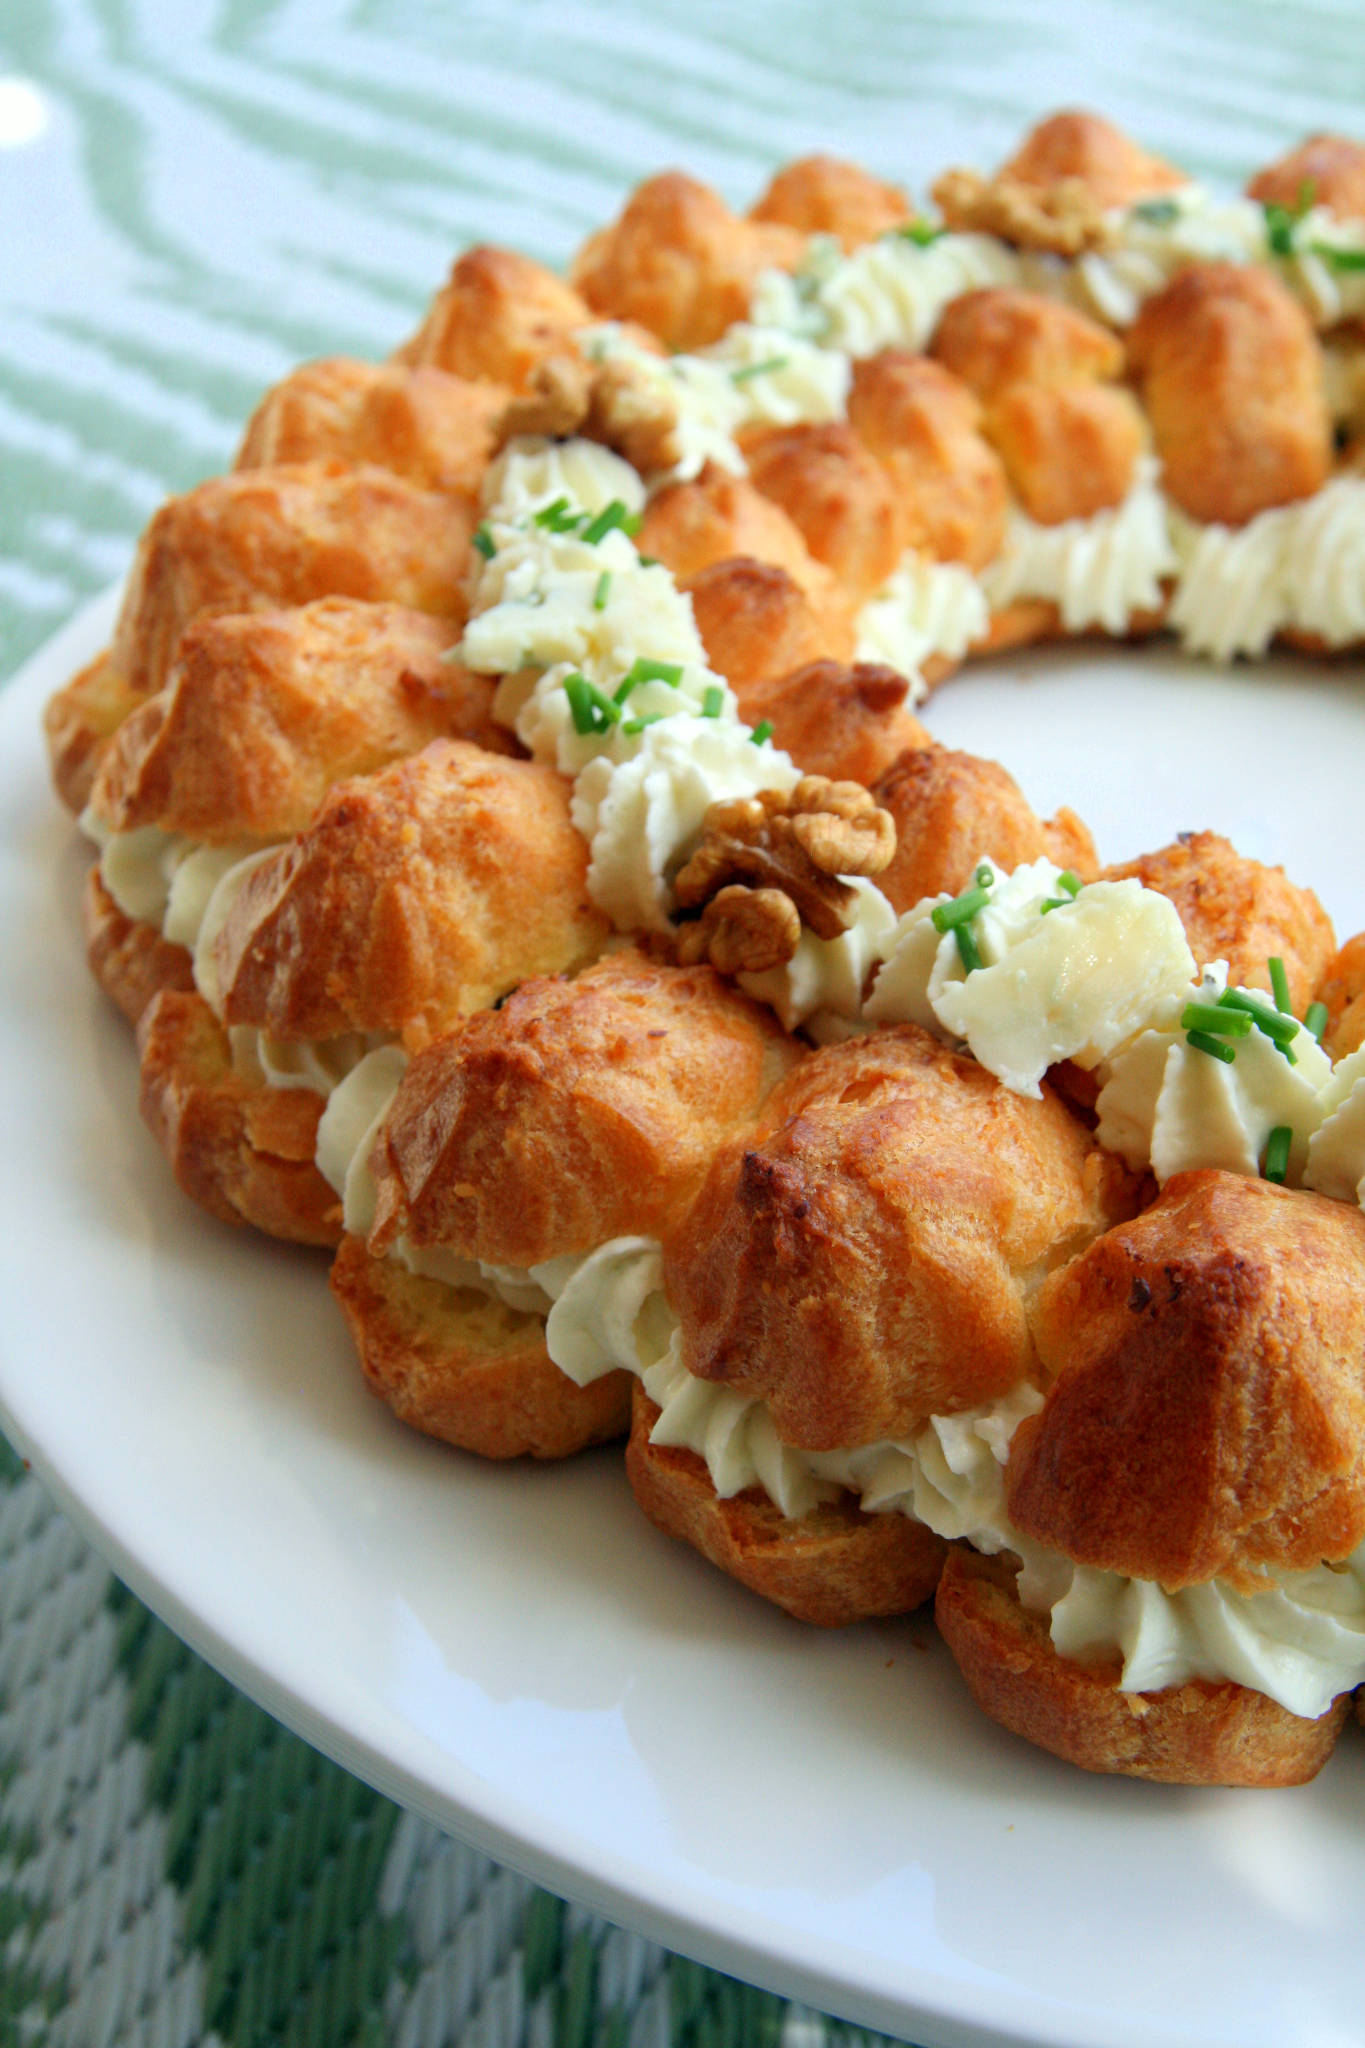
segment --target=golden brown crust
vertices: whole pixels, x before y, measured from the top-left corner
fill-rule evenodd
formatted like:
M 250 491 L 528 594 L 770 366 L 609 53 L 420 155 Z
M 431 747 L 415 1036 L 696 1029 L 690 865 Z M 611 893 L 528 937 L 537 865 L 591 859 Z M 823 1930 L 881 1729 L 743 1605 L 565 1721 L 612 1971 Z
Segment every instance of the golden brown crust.
M 1084 110 L 1062 110 L 1044 119 L 1031 130 L 999 175 L 1044 190 L 1067 178 L 1079 181 L 1102 209 L 1121 207 L 1188 183 L 1187 173 L 1146 151 L 1108 120 Z
M 805 234 L 822 233 L 836 236 L 847 253 L 909 220 L 911 208 L 903 189 L 879 179 L 857 165 L 825 154 L 812 154 L 781 167 L 750 211 L 750 220 L 784 224 Z
M 771 722 L 773 742 L 808 772 L 870 785 L 904 752 L 933 745 L 929 732 L 907 707 L 908 679 L 888 666 L 869 663 L 844 664 L 819 659 L 772 678 L 743 679 L 735 686 L 741 717 L 754 728 L 765 720 Z
M 1284 960 L 1295 1012 L 1302 1015 L 1329 966 L 1336 945 L 1331 924 L 1314 892 L 1291 883 L 1281 867 L 1270 868 L 1239 854 L 1228 841 L 1211 832 L 1183 833 L 1171 846 L 1104 870 L 1105 879 L 1134 878 L 1169 898 L 1177 910 L 1198 965 L 1225 959 L 1231 983 L 1270 991 L 1269 958 L 1277 956 Z
M 439 490 L 473 501 L 494 448 L 494 430 L 507 398 L 502 388 L 471 382 L 430 366 L 373 365 L 338 356 L 302 365 L 266 394 L 249 420 L 235 466 L 239 470 L 335 458 L 350 465 L 371 464 L 402 476 L 424 489 Z
M 333 594 L 371 602 L 392 601 L 443 619 L 457 629 L 463 615 L 461 588 L 474 521 L 469 507 L 440 493 L 426 492 L 379 468 L 312 463 L 214 478 L 161 506 L 142 536 L 111 649 L 111 663 L 132 692 L 147 696 L 164 686 L 184 627 L 200 613 L 274 610 Z
M 323 1106 L 322 1097 L 305 1088 L 279 1089 L 248 1081 L 234 1071 L 227 1034 L 199 994 L 171 989 L 156 994 L 138 1024 L 142 1114 L 165 1153 L 183 1192 L 222 1221 L 250 1224 L 272 1236 L 306 1244 L 333 1245 L 340 1239 L 341 1219 L 338 1199 L 314 1165 L 317 1125 Z
M 587 846 L 569 819 L 570 784 L 549 766 L 495 756 L 464 741 L 442 739 L 377 773 L 334 785 L 306 830 L 263 862 L 247 877 L 212 949 L 225 1018 L 290 1039 L 333 1037 L 352 1030 L 399 1032 L 415 1048 L 468 1012 L 488 1006 L 529 975 L 577 968 L 597 954 L 609 929 L 587 894 Z
M 639 185 L 617 220 L 591 236 L 573 260 L 571 280 L 597 314 L 641 323 L 673 350 L 693 350 L 718 340 L 733 323 L 746 317 L 757 274 L 769 267 L 793 269 L 805 248 L 805 236 L 782 223 L 736 217 L 712 189 L 679 171 L 665 171 Z
M 1328 133 L 1317 133 L 1256 174 L 1246 186 L 1248 197 L 1296 211 L 1301 210 L 1306 196 L 1309 205 L 1323 207 L 1343 219 L 1365 219 L 1365 144 Z
M 1126 1177 L 1049 1089 L 1038 1102 L 1012 1093 L 976 1062 L 908 1024 L 817 1051 L 774 1091 L 757 1132 L 732 1140 L 719 1155 L 693 1207 L 666 1246 L 666 1286 L 682 1325 L 682 1362 L 694 1373 L 768 1402 L 781 1440 L 805 1449 L 831 1449 L 907 1435 L 931 1413 L 951 1412 L 994 1398 L 1031 1374 L 1035 1359 L 1024 1312 L 1028 1290 L 1048 1265 L 1098 1232 L 1131 1201 Z
M 487 1458 L 558 1458 L 623 1435 L 629 1425 L 631 1380 L 624 1372 L 609 1373 L 585 1388 L 579 1388 L 548 1359 L 543 1318 L 515 1310 L 475 1289 L 462 1289 L 409 1273 L 394 1261 L 370 1256 L 359 1237 L 343 1236 L 331 1272 L 331 1289 L 345 1316 L 369 1387 L 401 1420 L 425 1434 Z
M 1314 998 L 1327 1006 L 1328 1022 L 1322 1041 L 1333 1061 L 1340 1061 L 1365 1043 L 1365 933 L 1360 933 L 1345 942 L 1329 963 L 1314 992 Z
M 833 572 L 860 604 L 893 573 L 905 546 L 889 476 L 847 424 L 837 423 L 766 430 L 743 438 L 753 486 L 782 509 L 799 530 L 811 554 Z M 759 552 L 750 546 L 730 552 Z
M 103 884 L 97 863 L 88 872 L 82 899 L 82 916 L 88 962 L 97 983 L 134 1025 L 161 989 L 190 991 L 194 989 L 192 957 L 186 948 L 165 939 L 155 926 L 130 920 L 120 909 Z
M 573 332 L 591 322 L 591 311 L 580 295 L 548 268 L 513 252 L 484 245 L 469 250 L 455 262 L 447 283 L 436 296 L 416 334 L 395 353 L 395 362 L 412 366 L 429 366 L 465 379 L 502 386 L 506 392 L 522 392 L 539 363 L 565 349 Z
M 1129 392 L 1093 383 L 1054 388 L 1035 384 L 1018 384 L 1001 393 L 990 409 L 986 428 L 1026 513 L 1042 525 L 1056 525 L 1072 519 L 1085 519 L 1120 504 L 1130 490 L 1147 435 L 1139 408 Z
M 961 561 L 978 570 L 997 553 L 1004 536 L 1008 502 L 1006 479 L 998 456 L 981 435 L 981 407 L 970 389 L 939 363 L 905 350 L 889 349 L 855 363 L 848 403 L 848 422 L 886 471 L 900 512 L 903 542 L 942 560 Z
M 1076 815 L 1063 807 L 1052 821 L 1040 821 L 1005 768 L 981 757 L 932 745 L 899 758 L 874 785 L 877 801 L 892 814 L 897 830 L 897 854 L 877 883 L 899 913 L 930 896 L 964 889 L 982 857 L 990 857 L 1005 871 L 1045 856 L 1090 880 L 1097 867 L 1089 833 Z
M 1021 383 L 1057 388 L 1074 384 L 1114 380 L 1123 368 L 1123 348 L 1117 337 L 1089 317 L 1059 301 L 1017 288 L 987 288 L 962 294 L 945 307 L 931 345 L 931 354 L 988 405 L 1009 387 Z
M 696 479 L 663 487 L 649 502 L 637 539 L 640 551 L 661 561 L 681 584 L 687 584 L 709 568 L 742 556 L 785 570 L 817 610 L 851 620 L 852 602 L 839 588 L 830 570 L 812 554 L 798 526 L 782 507 L 763 494 L 755 484 L 708 462 Z
M 716 1150 L 734 1131 L 751 1127 L 775 1082 L 801 1054 L 768 1013 L 705 967 L 675 968 L 626 950 L 606 957 L 573 981 L 539 980 L 523 984 L 499 1011 L 476 1016 L 410 1064 L 373 1156 L 379 1196 L 371 1245 L 380 1250 L 400 1231 L 415 1245 L 439 1244 L 461 1255 L 524 1268 L 567 1252 L 582 1253 L 625 1233 L 659 1236 L 692 1194 Z
M 1144 304 L 1128 337 L 1128 353 L 1163 466 L 1163 487 L 1195 519 L 1240 526 L 1265 509 L 1309 496 L 1326 483 L 1333 454 L 1322 350 L 1306 313 L 1276 276 L 1258 266 L 1224 263 L 1189 266 Z
M 1111 1230 L 1040 1287 L 1031 1315 L 1039 1356 L 1056 1378 L 1041 1414 L 1019 1425 L 1006 1474 L 1011 1516 L 1022 1533 L 1083 1563 L 1176 1588 L 1223 1576 L 1245 1591 L 1257 1590 L 1264 1569 L 1297 1570 L 1346 1556 L 1365 1535 L 1365 1214 L 1340 1202 L 1219 1170 L 1176 1174 L 1142 1216 Z
M 684 583 L 710 666 L 727 678 L 744 704 L 750 686 L 821 660 L 851 661 L 855 639 L 851 609 L 846 604 L 837 610 L 818 607 L 783 568 L 745 557 L 715 563 Z
M 205 841 L 282 838 L 305 828 L 330 786 L 347 776 L 372 772 L 446 734 L 504 753 L 514 745 L 491 717 L 492 681 L 447 660 L 452 628 L 445 622 L 402 607 L 329 597 L 288 611 L 210 615 L 193 620 L 182 635 L 167 685 L 124 720 L 104 755 L 91 797 L 96 813 L 118 832 L 152 824 Z
M 1132 1694 L 1118 1690 L 1119 1664 L 1081 1665 L 1061 1658 L 1052 1645 L 1045 1621 L 1020 1606 L 1012 1562 L 955 1548 L 944 1567 L 936 1599 L 936 1621 L 977 1705 L 1008 1729 L 1082 1769 L 1178 1784 L 1272 1787 L 1305 1783 L 1317 1774 L 1332 1752 L 1350 1704 L 1346 1693 L 1317 1721 L 1298 1717 L 1265 1696 L 1230 1681 L 1192 1680 L 1156 1693 Z
M 724 1501 L 717 1496 L 703 1460 L 688 1450 L 654 1445 L 648 1439 L 660 1410 L 637 1385 L 625 1469 L 637 1501 L 656 1528 L 693 1546 L 715 1566 L 803 1622 L 830 1627 L 912 1611 L 934 1594 L 947 1546 L 923 1525 L 902 1514 L 865 1515 L 848 1494 L 797 1519 L 788 1518 L 756 1487 Z
M 62 802 L 77 816 L 86 807 L 106 744 L 141 698 L 132 690 L 104 651 L 50 698 L 44 709 L 44 726 L 54 787 Z

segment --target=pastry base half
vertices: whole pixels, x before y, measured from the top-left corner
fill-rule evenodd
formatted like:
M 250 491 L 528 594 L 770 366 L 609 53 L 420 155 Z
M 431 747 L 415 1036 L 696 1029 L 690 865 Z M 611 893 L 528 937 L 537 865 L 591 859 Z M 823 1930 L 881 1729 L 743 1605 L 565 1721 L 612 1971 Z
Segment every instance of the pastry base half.
M 1015 1592 L 1016 1565 L 1010 1559 L 987 1556 L 956 1548 L 945 1566 L 936 1599 L 936 1621 L 977 1703 L 1003 1726 L 1083 1769 L 1180 1784 L 1271 1787 L 1301 1784 L 1313 1778 L 1332 1753 L 1351 1701 L 1344 1693 L 1319 1720 L 1302 1719 L 1260 1693 L 1230 1681 L 1193 1680 L 1151 1695 L 1119 1691 L 1119 1663 L 1085 1667 L 1058 1656 L 1043 1619 L 1023 1609 Z
M 473 1289 L 460 1289 L 411 1273 L 392 1259 L 372 1257 L 361 1238 L 348 1234 L 342 1240 L 331 1272 L 331 1286 L 347 1320 L 370 1389 L 402 1420 L 423 1433 L 488 1458 L 559 1458 L 626 1433 L 630 1411 L 630 1375 L 616 1371 L 580 1389 L 553 1364 L 545 1347 L 544 1322 Z
M 82 898 L 82 921 L 89 965 L 97 983 L 135 1026 L 156 995 L 165 989 L 194 993 L 193 959 L 187 948 L 164 938 L 155 926 L 128 918 L 109 894 L 96 863 L 89 871 Z
M 924 1526 L 901 1514 L 867 1515 L 846 1495 L 798 1520 L 787 1517 L 756 1487 L 724 1501 L 717 1496 L 703 1459 L 689 1450 L 654 1445 L 648 1440 L 660 1410 L 637 1385 L 626 1465 L 631 1486 L 646 1515 L 662 1531 L 689 1543 L 722 1570 L 800 1620 L 826 1627 L 911 1612 L 934 1594 L 947 1546 Z

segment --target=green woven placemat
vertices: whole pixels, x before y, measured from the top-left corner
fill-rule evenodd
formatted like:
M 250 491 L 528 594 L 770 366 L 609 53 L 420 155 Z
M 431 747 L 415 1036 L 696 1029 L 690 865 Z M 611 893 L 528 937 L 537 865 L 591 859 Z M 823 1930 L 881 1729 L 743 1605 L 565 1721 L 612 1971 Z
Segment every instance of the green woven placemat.
M 284 1729 L 194 1654 L 119 1583 L 0 1437 L 0 2048 L 443 2048 L 848 2048 L 881 2040 L 691 1963 L 543 1891 L 382 1797 Z

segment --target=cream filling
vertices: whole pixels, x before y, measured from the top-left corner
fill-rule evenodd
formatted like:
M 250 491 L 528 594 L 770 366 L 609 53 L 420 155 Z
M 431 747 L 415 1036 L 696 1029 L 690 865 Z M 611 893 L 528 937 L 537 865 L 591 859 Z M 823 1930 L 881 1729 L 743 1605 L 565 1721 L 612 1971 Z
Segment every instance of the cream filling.
M 1173 513 L 1172 524 L 1182 570 L 1168 620 L 1190 650 L 1225 662 L 1237 654 L 1261 655 L 1276 634 L 1289 628 L 1318 636 L 1331 648 L 1365 641 L 1365 478 L 1340 477 L 1304 501 L 1263 512 L 1240 528 L 1199 524 Z
M 1365 1046 L 1341 1060 L 1320 1092 L 1318 1104 L 1321 1120 L 1309 1140 L 1302 1178 L 1304 1186 L 1337 1199 L 1357 1201 L 1365 1208 Z
M 928 694 L 921 668 L 934 655 L 958 661 L 989 631 L 989 608 L 979 580 L 961 564 L 939 562 L 910 549 L 885 585 L 862 607 L 857 617 L 855 661 L 887 663 L 910 679 L 912 700 L 919 703 Z
M 1168 507 L 1156 483 L 1157 465 L 1148 457 L 1138 463 L 1132 487 L 1120 505 L 1089 517 L 1047 526 L 1034 521 L 1016 507 L 1011 513 L 1001 553 L 983 570 L 980 583 L 992 612 L 999 612 L 1018 600 L 1031 599 L 1055 603 L 1068 633 L 1098 627 L 1116 636 L 1127 631 L 1135 615 L 1160 611 L 1165 603 L 1163 583 L 1178 567 L 1168 527 Z
M 861 358 L 894 346 L 920 351 L 926 348 L 947 305 L 967 291 L 1019 283 L 1023 273 L 1020 258 L 1003 243 L 986 235 L 943 233 L 924 244 L 895 229 L 845 256 L 835 237 L 813 235 L 804 260 L 794 274 L 767 270 L 758 279 L 749 314 L 753 321 Z

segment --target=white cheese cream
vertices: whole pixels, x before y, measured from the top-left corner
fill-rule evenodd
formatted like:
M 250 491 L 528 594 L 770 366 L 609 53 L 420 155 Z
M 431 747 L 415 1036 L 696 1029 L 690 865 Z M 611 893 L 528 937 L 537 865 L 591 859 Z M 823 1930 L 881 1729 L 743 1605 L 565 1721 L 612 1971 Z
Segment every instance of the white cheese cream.
M 1130 491 L 1119 505 L 1088 517 L 1043 526 L 1016 507 L 1011 511 L 1002 550 L 982 572 L 981 587 L 992 611 L 1001 611 L 1018 600 L 1031 599 L 1055 603 L 1067 633 L 1098 627 L 1115 636 L 1125 633 L 1135 616 L 1160 612 L 1165 604 L 1165 580 L 1174 576 L 1178 562 L 1170 537 L 1168 504 L 1157 486 L 1158 465 L 1149 457 L 1139 462 Z
M 1292 629 L 1319 638 L 1332 649 L 1365 641 L 1365 478 L 1339 477 L 1305 500 L 1263 512 L 1240 528 L 1200 524 L 1172 512 L 1172 529 L 1181 572 L 1168 619 L 1189 650 L 1222 661 L 1263 654 L 1277 633 Z

